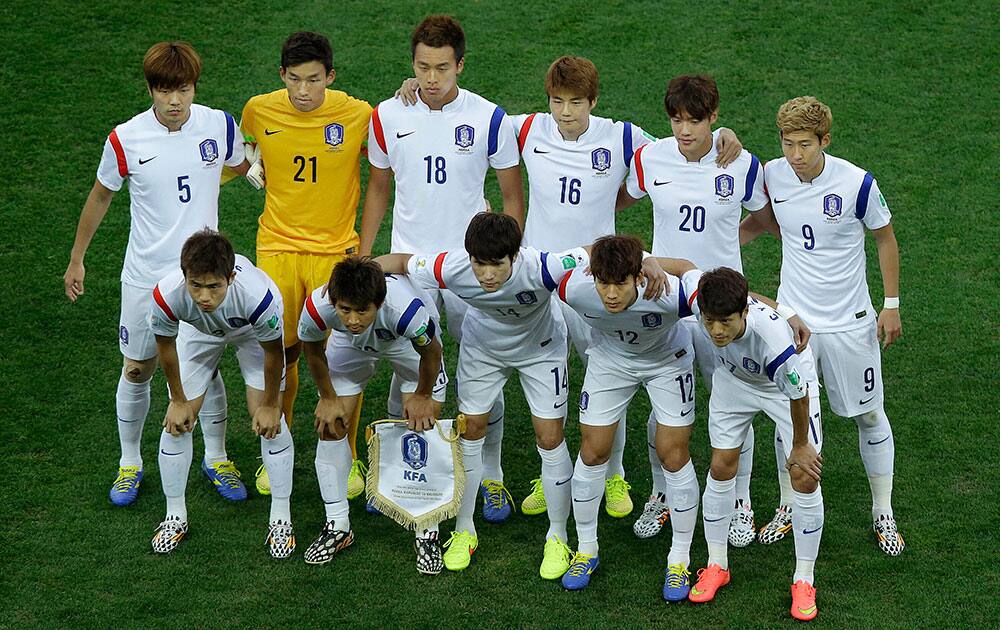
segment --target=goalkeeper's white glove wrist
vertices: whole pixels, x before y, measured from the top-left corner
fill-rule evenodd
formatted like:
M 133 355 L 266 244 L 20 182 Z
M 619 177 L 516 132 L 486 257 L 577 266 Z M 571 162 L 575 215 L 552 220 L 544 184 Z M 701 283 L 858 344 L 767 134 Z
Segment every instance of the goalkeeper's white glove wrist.
M 248 181 L 255 189 L 260 190 L 265 187 L 265 183 L 263 163 L 259 161 L 252 164 L 245 176 Z

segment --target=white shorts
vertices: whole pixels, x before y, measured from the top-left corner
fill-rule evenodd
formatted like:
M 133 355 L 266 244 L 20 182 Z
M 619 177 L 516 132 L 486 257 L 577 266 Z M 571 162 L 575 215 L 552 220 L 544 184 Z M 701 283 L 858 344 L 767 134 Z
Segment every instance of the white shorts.
M 628 363 L 621 357 L 603 350 L 598 346 L 592 346 L 589 352 L 589 359 L 580 400 L 580 423 L 592 426 L 610 426 L 622 418 L 639 385 L 643 385 L 647 392 L 658 424 L 677 427 L 689 426 L 694 422 L 695 393 L 691 347 L 680 357 L 655 367 L 643 368 Z
M 152 300 L 152 289 L 139 287 L 122 282 L 121 287 L 121 303 L 119 327 L 119 344 L 121 353 L 127 358 L 137 361 L 148 360 L 157 356 L 155 336 L 150 327 L 150 312 Z
M 789 399 L 781 394 L 763 393 L 731 376 L 726 370 L 719 370 L 714 377 L 714 385 L 709 402 L 709 431 L 711 446 L 716 449 L 733 449 L 741 447 L 756 413 L 763 412 L 773 420 L 784 447 L 786 456 L 790 453 L 793 437 L 793 430 Z M 822 430 L 818 383 L 811 381 L 808 385 L 809 407 L 809 441 L 819 453 L 822 447 Z
M 445 324 L 447 329 L 448 335 L 454 339 L 456 343 L 461 344 L 462 336 L 462 327 L 466 313 L 469 307 L 468 304 L 449 290 L 445 289 L 439 289 L 435 290 L 427 289 L 433 299 L 438 312 L 445 315 Z
M 832 411 L 841 417 L 853 417 L 881 408 L 883 404 L 883 384 L 879 343 L 877 337 L 877 324 L 873 321 L 871 325 L 846 331 L 829 333 L 812 333 L 809 344 L 816 358 L 818 373 L 826 390 Z
M 387 351 L 378 354 L 364 351 L 351 344 L 349 335 L 334 330 L 327 342 L 326 353 L 332 384 L 338 395 L 351 396 L 362 393 L 375 372 L 378 360 L 382 358 L 389 361 L 400 385 L 400 391 L 407 394 L 415 392 L 419 381 L 419 367 L 420 357 L 408 339 L 400 339 Z M 443 403 L 446 399 L 446 394 L 448 379 L 442 361 L 432 395 L 433 400 Z
M 562 419 L 565 415 L 568 396 L 567 349 L 565 340 L 553 339 L 545 354 L 521 360 L 498 359 L 471 343 L 461 344 L 459 351 L 459 361 L 456 378 L 460 411 L 465 414 L 476 415 L 489 413 L 511 374 L 517 370 L 524 395 L 533 416 L 544 419 Z
M 246 386 L 260 391 L 264 391 L 264 350 L 252 333 L 250 328 L 246 327 L 246 332 L 225 337 L 217 337 L 200 332 L 186 322 L 181 321 L 176 342 L 182 384 L 186 398 L 192 400 L 204 394 L 220 363 L 226 348 L 230 346 L 235 347 L 239 366 Z M 284 390 L 284 368 L 282 374 L 281 389 Z
M 706 388 L 711 392 L 713 374 L 718 363 L 716 347 L 709 337 L 707 331 L 699 320 L 693 316 L 681 319 L 679 323 L 689 329 L 694 347 L 695 359 L 697 363 Z
M 566 303 L 559 299 L 554 293 L 551 298 L 554 304 L 551 310 L 556 321 L 562 321 L 567 328 L 569 341 L 575 349 L 585 367 L 588 362 L 587 352 L 592 342 L 593 328 L 586 322 L 582 316 Z

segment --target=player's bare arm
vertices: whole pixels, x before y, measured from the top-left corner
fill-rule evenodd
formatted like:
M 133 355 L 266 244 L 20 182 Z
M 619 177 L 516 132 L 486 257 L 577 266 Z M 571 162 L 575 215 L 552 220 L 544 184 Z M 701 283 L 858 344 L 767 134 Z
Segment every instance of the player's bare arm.
M 629 208 L 635 204 L 638 200 L 630 195 L 627 190 L 626 184 L 623 182 L 619 188 L 616 200 L 615 211 L 618 212 Z
M 387 254 L 374 258 L 374 262 L 380 265 L 385 273 L 401 275 L 406 275 L 408 263 L 413 254 L 404 253 L 400 254 L 393 254 Z
M 523 230 L 525 213 L 524 193 L 520 165 L 516 165 L 508 168 L 495 170 L 503 199 L 503 213 L 514 218 Z
M 107 212 L 115 193 L 95 179 L 94 185 L 84 205 L 78 225 L 73 247 L 71 251 L 70 261 L 64 275 L 64 288 L 66 296 L 74 303 L 84 293 L 84 283 L 85 273 L 84 260 L 87 250 L 92 239 Z
M 877 331 L 884 349 L 895 342 L 901 335 L 901 322 L 898 305 L 899 289 L 899 259 L 898 244 L 891 223 L 883 227 L 872 231 L 877 247 L 885 297 L 887 302 L 895 298 L 895 307 L 884 306 L 878 317 Z
M 387 210 L 390 188 L 393 178 L 393 173 L 391 169 L 381 169 L 370 165 L 369 176 L 362 213 L 360 241 L 360 255 L 365 256 L 371 256 L 374 243 Z
M 780 228 L 775 218 L 771 204 L 768 202 L 764 207 L 757 211 L 749 213 L 740 223 L 739 232 L 740 245 L 743 246 L 753 241 L 762 234 L 766 232 L 780 240 Z
M 353 414 L 348 413 L 348 409 L 333 387 L 325 351 L 326 341 L 309 342 L 303 341 L 303 349 L 308 367 L 316 385 L 319 396 L 315 410 L 314 426 L 321 439 L 326 438 L 340 439 L 346 435 L 348 424 Z
M 752 291 L 748 294 L 756 300 L 765 304 L 773 309 L 785 318 L 792 330 L 793 334 L 793 339 L 796 345 L 796 353 L 800 353 L 806 348 L 811 335 L 811 331 L 804 323 L 798 315 L 793 312 L 790 308 L 781 306 L 774 300 L 761 294 Z
M 442 354 L 442 348 L 439 340 L 435 338 L 426 346 L 412 345 L 420 356 L 418 374 L 418 381 L 416 389 L 412 394 L 403 397 L 403 416 L 407 421 L 408 428 L 417 431 L 421 431 L 432 428 L 440 410 L 440 404 L 432 399 L 433 388 L 438 376 L 441 364 Z
M 162 426 L 172 435 L 177 437 L 192 430 L 199 410 L 194 401 L 189 401 L 186 396 L 181 382 L 179 361 L 177 353 L 175 337 L 156 335 L 157 354 L 169 387 L 170 398 L 167 411 Z
M 791 415 L 793 427 L 793 443 L 790 454 L 787 460 L 786 467 L 790 472 L 794 474 L 793 468 L 797 468 L 814 481 L 819 482 L 821 477 L 822 463 L 822 455 L 817 453 L 815 449 L 808 441 L 809 419 L 809 396 L 807 395 L 798 399 L 790 401 Z
M 743 149 L 743 146 L 736 135 L 731 129 L 724 127 L 719 127 L 719 136 L 716 145 L 717 154 L 716 163 L 721 169 L 726 167 L 739 157 Z
M 280 393 L 280 384 L 284 367 L 284 350 L 282 338 L 260 343 L 264 353 L 264 392 L 255 408 L 251 410 L 253 421 L 252 425 L 254 432 L 267 439 L 273 439 L 280 431 L 281 410 L 279 405 Z

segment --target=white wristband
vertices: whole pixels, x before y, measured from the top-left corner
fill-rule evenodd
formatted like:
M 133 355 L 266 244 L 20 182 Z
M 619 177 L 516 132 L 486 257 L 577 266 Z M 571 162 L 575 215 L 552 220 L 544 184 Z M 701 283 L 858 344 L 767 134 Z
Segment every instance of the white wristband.
M 898 295 L 897 297 L 885 297 L 884 302 L 884 309 L 898 309 L 900 303 Z
M 786 320 L 797 315 L 792 308 L 781 304 L 777 304 L 775 310 L 782 318 Z

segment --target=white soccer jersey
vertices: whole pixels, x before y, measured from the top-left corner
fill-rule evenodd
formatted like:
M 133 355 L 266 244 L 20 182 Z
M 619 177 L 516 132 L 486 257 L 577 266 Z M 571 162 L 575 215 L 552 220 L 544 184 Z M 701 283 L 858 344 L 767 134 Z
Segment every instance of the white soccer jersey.
M 352 334 L 342 322 L 328 295 L 323 295 L 324 287 L 317 288 L 307 297 L 298 326 L 298 336 L 303 342 L 322 342 L 331 330 L 349 339 L 352 346 L 371 354 L 380 355 L 397 345 L 401 341 L 422 346 L 429 345 L 439 329 L 436 310 L 432 300 L 422 291 L 415 287 L 410 279 L 400 276 L 386 275 L 387 292 L 386 297 L 371 326 L 358 335 Z
M 825 154 L 825 169 L 810 183 L 802 183 L 785 158 L 770 161 L 765 168 L 765 180 L 782 238 L 782 257 L 778 301 L 793 308 L 813 332 L 834 332 L 869 325 L 875 315 L 867 285 L 864 227 L 873 230 L 889 225 L 891 214 L 873 176 L 843 159 Z
M 739 226 L 743 207 L 752 212 L 763 208 L 768 201 L 764 186 L 763 170 L 758 159 L 744 149 L 737 159 L 725 168 L 716 166 L 717 153 L 714 134 L 711 151 L 697 162 L 689 162 L 681 152 L 675 138 L 665 138 L 638 149 L 634 159 L 634 166 L 627 179 L 627 191 L 636 199 L 649 195 L 653 205 L 654 230 L 652 251 L 654 255 L 688 259 L 701 269 L 707 271 L 723 265 L 742 272 L 739 238 Z
M 393 169 L 395 180 L 395 198 L 392 217 L 391 251 L 411 253 L 462 249 L 465 232 L 471 217 L 486 208 L 483 187 L 488 167 L 503 169 L 515 166 L 520 162 L 510 120 L 500 107 L 474 93 L 460 88 L 457 98 L 439 110 L 431 110 L 419 97 L 415 106 L 404 106 L 401 100 L 394 98 L 382 102 L 373 111 L 369 127 L 368 158 L 371 165 L 383 169 Z
M 153 298 L 150 314 L 151 329 L 157 336 L 177 337 L 179 322 L 186 322 L 202 333 L 221 338 L 251 333 L 260 343 L 282 339 L 282 304 L 280 292 L 270 277 L 256 267 L 244 256 L 236 255 L 235 280 L 229 286 L 223 302 L 212 312 L 204 312 L 192 298 L 186 286 L 185 278 L 180 268 L 172 272 L 156 284 L 152 292 Z
M 526 245 L 549 251 L 560 251 L 591 243 L 598 237 L 615 234 L 615 204 L 619 188 L 628 173 L 635 149 L 651 141 L 642 129 L 628 122 L 619 122 L 591 115 L 588 130 L 575 141 L 564 140 L 551 113 L 512 116 L 513 127 L 529 182 L 529 200 L 524 239 Z
M 415 255 L 408 260 L 408 273 L 418 286 L 433 289 L 447 289 L 471 306 L 465 316 L 462 332 L 464 345 L 471 343 L 500 359 L 522 359 L 544 354 L 548 345 L 566 337 L 565 326 L 553 318 L 551 295 L 567 273 L 588 259 L 581 247 L 559 255 L 540 251 L 523 246 L 513 264 L 511 277 L 496 291 L 488 293 L 480 285 L 473 272 L 469 255 L 464 249 L 427 256 Z
M 244 161 L 244 148 L 233 117 L 226 112 L 194 104 L 188 121 L 176 132 L 171 132 L 157 120 L 152 108 L 113 129 L 106 142 L 96 178 L 111 191 L 119 191 L 124 181 L 129 180 L 131 227 L 121 277 L 122 282 L 149 289 L 159 280 L 177 268 L 181 247 L 190 235 L 206 227 L 217 229 L 220 179 L 223 165 L 238 166 Z
M 662 364 L 693 352 L 690 332 L 683 326 L 676 325 L 681 318 L 692 315 L 691 306 L 696 298 L 701 270 L 691 270 L 679 279 L 674 276 L 668 276 L 670 288 L 668 293 L 655 300 L 648 300 L 643 297 L 641 287 L 636 301 L 624 311 L 612 314 L 606 310 L 596 289 L 594 278 L 582 273 L 568 273 L 558 287 L 559 298 L 581 314 L 587 323 L 595 329 L 594 344 L 610 351 L 628 361 L 643 365 Z

